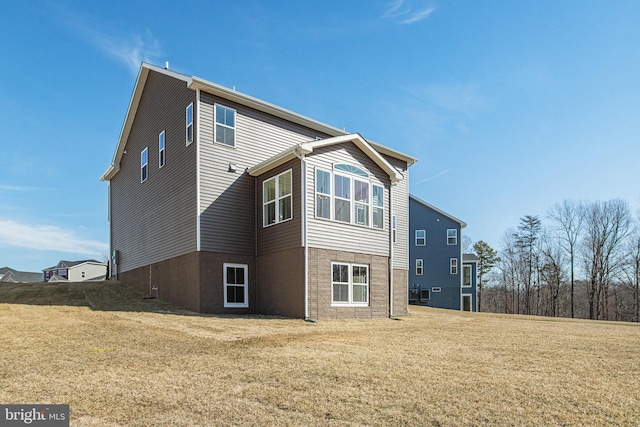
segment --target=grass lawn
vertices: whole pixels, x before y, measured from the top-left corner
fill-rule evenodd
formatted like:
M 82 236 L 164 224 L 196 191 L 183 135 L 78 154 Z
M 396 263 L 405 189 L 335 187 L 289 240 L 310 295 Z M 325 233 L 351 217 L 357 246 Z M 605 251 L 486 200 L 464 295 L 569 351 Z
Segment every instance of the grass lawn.
M 473 313 L 411 307 L 412 314 L 395 319 L 308 322 L 261 316 L 200 316 L 154 300 L 144 299 L 121 283 L 110 282 L 90 284 L 0 285 L 0 403 L 70 403 L 72 426 L 245 425 L 324 425 L 347 426 L 370 425 L 463 426 L 492 425 L 583 425 L 587 426 L 640 425 L 640 325 L 634 324 Z

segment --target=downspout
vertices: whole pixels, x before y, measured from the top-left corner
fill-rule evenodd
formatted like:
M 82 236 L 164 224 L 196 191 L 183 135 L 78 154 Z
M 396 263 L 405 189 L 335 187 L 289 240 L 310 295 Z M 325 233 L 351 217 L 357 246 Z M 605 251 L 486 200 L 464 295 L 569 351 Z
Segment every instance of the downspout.
M 393 274 L 393 270 L 394 262 L 393 264 L 394 253 L 393 230 L 393 200 L 392 196 L 393 192 L 392 189 L 394 185 L 393 183 L 390 183 L 389 190 L 389 243 L 390 247 L 389 268 L 389 317 L 393 317 L 394 287 Z
M 200 103 L 200 89 L 196 89 L 196 105 L 194 117 L 196 124 L 196 135 L 195 139 L 196 147 L 196 195 L 197 212 L 196 231 L 197 235 L 196 250 L 201 252 L 201 216 L 200 212 L 201 202 L 200 185 L 201 187 L 200 176 L 200 119 L 199 115 Z
M 309 321 L 308 286 L 308 260 L 307 229 L 307 202 L 306 185 L 307 177 L 305 156 L 298 153 L 297 150 L 300 146 L 299 144 L 293 148 L 293 153 L 301 162 L 301 175 L 302 215 L 301 213 L 302 229 L 301 242 L 304 249 L 304 319 Z

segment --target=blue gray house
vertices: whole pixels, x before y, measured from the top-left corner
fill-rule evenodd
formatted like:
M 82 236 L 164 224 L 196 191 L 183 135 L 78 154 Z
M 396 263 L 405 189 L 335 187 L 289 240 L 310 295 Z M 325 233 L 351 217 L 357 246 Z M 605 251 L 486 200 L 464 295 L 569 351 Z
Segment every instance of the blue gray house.
M 410 194 L 409 203 L 409 260 L 409 303 L 434 307 L 470 311 L 477 311 L 477 255 L 462 253 L 462 229 L 466 226 L 464 222 Z

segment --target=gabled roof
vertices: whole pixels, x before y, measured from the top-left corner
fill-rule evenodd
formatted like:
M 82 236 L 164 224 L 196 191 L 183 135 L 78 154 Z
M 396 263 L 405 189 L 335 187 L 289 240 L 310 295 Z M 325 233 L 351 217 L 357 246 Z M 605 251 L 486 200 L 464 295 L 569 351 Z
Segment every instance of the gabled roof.
M 343 143 L 347 142 L 351 142 L 359 148 L 381 168 L 389 175 L 392 183 L 402 180 L 403 176 L 400 172 L 381 156 L 379 152 L 370 145 L 361 135 L 355 133 L 330 138 L 312 141 L 299 144 L 280 153 L 248 169 L 248 173 L 253 176 L 257 176 L 282 164 L 296 157 L 306 155 L 312 153 L 314 149 Z
M 125 147 L 142 95 L 149 72 L 154 71 L 184 81 L 187 87 L 194 90 L 200 89 L 206 92 L 269 114 L 323 133 L 333 136 L 341 136 L 348 135 L 348 132 L 304 116 L 267 102 L 194 76 L 189 76 L 143 62 L 140 69 L 133 92 L 111 165 L 99 180 L 103 181 L 109 180 L 119 171 L 120 163 Z M 380 153 L 403 160 L 410 166 L 418 160 L 413 157 L 371 141 L 368 142 Z
M 42 282 L 43 278 L 42 273 L 34 272 L 30 272 L 18 271 L 14 269 L 8 267 L 0 268 L 0 282 L 16 282 L 29 283 Z
M 87 260 L 75 261 L 70 261 L 62 260 L 55 266 L 44 269 L 43 271 L 56 270 L 54 269 L 65 268 L 69 268 L 74 267 L 81 264 L 87 263 L 91 263 L 104 265 L 104 263 L 100 263 L 100 262 L 93 259 L 92 259 Z
M 466 223 L 441 210 L 411 194 L 410 193 L 409 198 L 440 214 L 457 223 L 460 224 L 461 228 L 465 228 L 466 227 Z

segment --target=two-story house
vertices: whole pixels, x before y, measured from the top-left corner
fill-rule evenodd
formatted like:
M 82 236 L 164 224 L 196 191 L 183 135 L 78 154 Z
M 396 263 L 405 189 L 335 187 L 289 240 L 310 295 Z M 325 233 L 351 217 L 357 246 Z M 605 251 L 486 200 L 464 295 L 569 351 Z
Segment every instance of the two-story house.
M 67 281 L 78 282 L 93 280 L 104 280 L 107 273 L 107 265 L 98 261 L 91 259 L 92 260 L 70 261 L 61 260 L 56 265 L 43 270 L 44 278 L 45 282 Z
M 477 311 L 476 298 L 477 255 L 462 253 L 462 229 L 467 226 L 464 222 L 448 214 L 411 194 L 409 198 L 410 262 L 408 298 L 411 304 L 427 305 L 434 307 L 470 311 Z
M 390 316 L 407 312 L 408 248 L 408 169 L 417 159 L 376 143 L 258 99 L 199 78 L 142 63 L 113 160 L 101 179 L 109 183 L 109 213 L 111 257 L 111 276 L 127 282 L 141 290 L 199 312 L 218 313 L 260 313 L 313 319 Z

